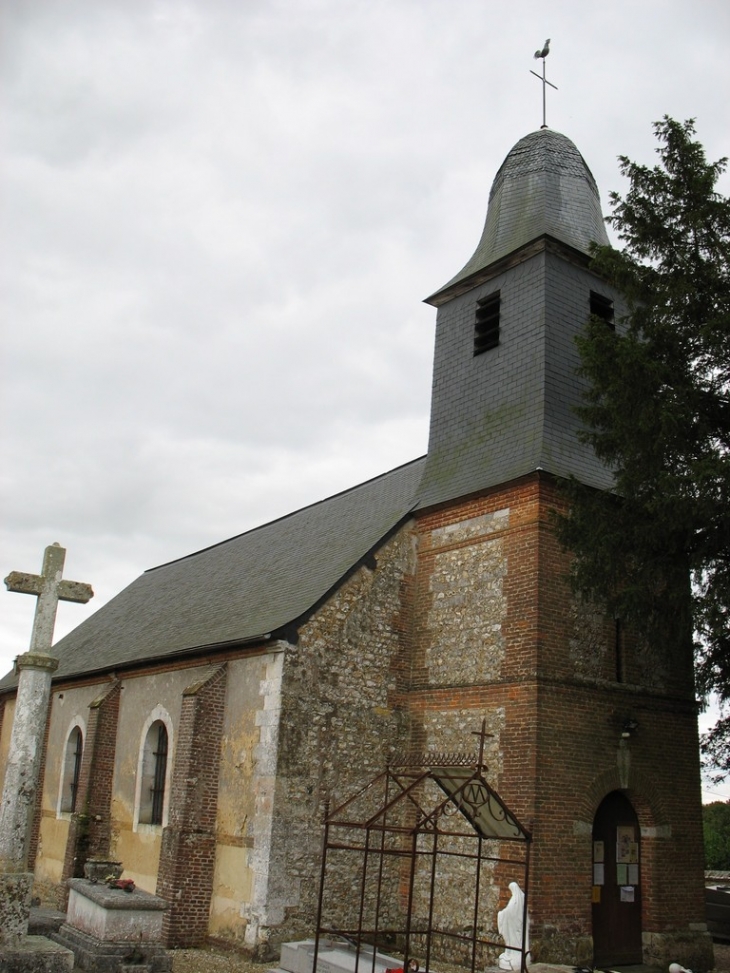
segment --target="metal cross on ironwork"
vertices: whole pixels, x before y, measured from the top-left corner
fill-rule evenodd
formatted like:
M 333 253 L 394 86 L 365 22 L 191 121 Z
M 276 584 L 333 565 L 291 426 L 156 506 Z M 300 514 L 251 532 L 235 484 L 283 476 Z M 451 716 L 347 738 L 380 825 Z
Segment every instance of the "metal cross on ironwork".
M 542 81 L 543 95 L 543 122 L 541 128 L 547 128 L 546 119 L 546 86 L 549 85 L 556 90 L 558 90 L 556 85 L 553 84 L 546 79 L 546 70 L 545 61 L 550 49 L 550 37 L 545 42 L 543 49 L 535 51 L 534 56 L 535 59 L 542 58 L 542 76 L 531 70 L 529 71 L 540 80 Z
M 34 595 L 38 598 L 33 625 L 30 648 L 32 654 L 50 655 L 51 651 L 56 614 L 59 600 L 86 604 L 94 595 L 91 585 L 62 579 L 66 550 L 56 542 L 45 549 L 41 576 L 22 572 L 11 572 L 4 580 L 8 591 Z
M 494 736 L 494 734 L 486 733 L 486 719 L 482 719 L 481 729 L 478 731 L 472 731 L 472 735 L 479 736 L 479 749 L 477 766 L 481 769 L 487 767 L 484 763 L 484 751 L 486 739 Z

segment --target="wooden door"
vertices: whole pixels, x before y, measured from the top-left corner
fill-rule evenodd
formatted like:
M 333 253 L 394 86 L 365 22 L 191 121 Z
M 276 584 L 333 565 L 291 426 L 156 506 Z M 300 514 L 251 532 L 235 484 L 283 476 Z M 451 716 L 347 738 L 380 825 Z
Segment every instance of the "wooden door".
M 596 812 L 593 829 L 593 921 L 594 965 L 642 964 L 641 890 L 640 879 L 640 831 L 637 816 L 629 800 L 620 791 L 614 791 L 605 798 Z

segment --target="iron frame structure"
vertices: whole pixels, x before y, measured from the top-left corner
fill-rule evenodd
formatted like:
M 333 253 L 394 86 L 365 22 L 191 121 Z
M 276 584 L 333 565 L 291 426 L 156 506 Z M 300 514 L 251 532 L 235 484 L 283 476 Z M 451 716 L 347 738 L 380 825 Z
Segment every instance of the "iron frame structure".
M 508 871 L 522 870 L 524 901 L 522 944 L 508 944 L 521 955 L 521 973 L 526 971 L 528 951 L 526 947 L 531 835 L 487 781 L 483 756 L 485 732 L 483 723 L 478 755 L 429 753 L 390 763 L 385 770 L 335 809 L 326 806 L 313 965 L 316 972 L 321 940 L 339 937 L 349 942 L 356 951 L 355 973 L 376 973 L 377 951 L 395 941 L 402 946 L 404 970 L 408 964 L 416 937 L 423 948 L 426 973 L 431 969 L 432 943 L 437 937 L 459 941 L 469 947 L 471 973 L 475 973 L 479 947 L 505 948 L 505 943 L 478 935 L 483 908 L 482 863 L 491 863 Z M 441 855 L 471 860 L 474 864 L 474 882 L 470 893 L 464 888 L 464 909 L 471 917 L 470 932 L 442 928 L 435 924 L 435 895 L 438 861 Z M 361 856 L 358 895 L 356 924 L 322 925 L 328 889 L 328 865 L 334 851 Z M 382 924 L 384 863 L 391 855 L 401 860 L 404 926 L 397 928 Z M 425 921 L 413 917 L 415 870 L 422 859 L 428 866 L 428 914 Z M 450 838 L 467 839 L 468 851 L 461 851 L 448 848 Z M 366 892 L 374 902 L 374 922 L 366 922 Z M 365 816 L 356 809 L 368 796 L 371 808 Z

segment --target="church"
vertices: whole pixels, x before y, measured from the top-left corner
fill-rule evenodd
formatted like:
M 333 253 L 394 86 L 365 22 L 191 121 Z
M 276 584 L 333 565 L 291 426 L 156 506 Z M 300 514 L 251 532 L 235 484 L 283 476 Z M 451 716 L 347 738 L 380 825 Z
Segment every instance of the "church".
M 31 844 L 36 891 L 44 902 L 64 902 L 65 883 L 90 858 L 123 862 L 124 876 L 170 902 L 163 929 L 170 947 L 222 942 L 260 951 L 312 933 L 316 916 L 324 809 L 374 778 L 397 751 L 463 751 L 484 721 L 490 782 L 533 835 L 529 896 L 533 962 L 712 966 L 712 947 L 705 925 L 700 773 L 691 648 L 683 639 L 656 652 L 630 638 L 618 622 L 572 596 L 566 577 L 568 560 L 551 530 L 551 512 L 565 504 L 560 483 L 571 476 L 598 490 L 611 490 L 612 477 L 580 440 L 576 408 L 583 394 L 574 339 L 593 313 L 618 330 L 626 313 L 619 294 L 590 270 L 589 245 L 608 242 L 595 180 L 577 147 L 565 136 L 544 127 L 516 143 L 495 176 L 480 244 L 461 270 L 427 299 L 437 316 L 428 453 L 372 480 L 207 549 L 149 570 L 54 646 L 60 663 L 54 676 Z M 0 774 L 12 727 L 16 679 L 10 674 L 0 682 Z M 457 917 L 459 886 L 449 890 Z

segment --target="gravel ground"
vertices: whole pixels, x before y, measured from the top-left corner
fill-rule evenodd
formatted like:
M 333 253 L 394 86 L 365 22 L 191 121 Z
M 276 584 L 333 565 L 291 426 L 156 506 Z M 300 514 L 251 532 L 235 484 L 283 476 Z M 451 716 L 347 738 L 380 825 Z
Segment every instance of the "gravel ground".
M 248 960 L 235 953 L 211 949 L 177 950 L 173 952 L 173 973 L 265 973 L 275 967 L 275 963 L 264 964 Z M 724 973 L 730 973 L 730 945 L 715 944 L 715 969 Z
M 730 944 L 723 944 L 715 943 L 714 947 L 715 961 L 715 969 L 719 971 L 730 971 Z
M 197 949 L 193 950 L 172 950 L 173 960 L 173 973 L 263 973 L 275 967 L 275 963 L 263 964 L 249 960 L 233 952 L 223 951 L 212 949 Z

